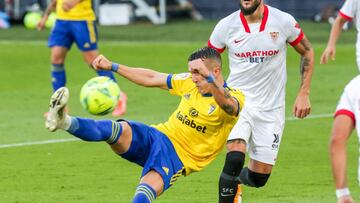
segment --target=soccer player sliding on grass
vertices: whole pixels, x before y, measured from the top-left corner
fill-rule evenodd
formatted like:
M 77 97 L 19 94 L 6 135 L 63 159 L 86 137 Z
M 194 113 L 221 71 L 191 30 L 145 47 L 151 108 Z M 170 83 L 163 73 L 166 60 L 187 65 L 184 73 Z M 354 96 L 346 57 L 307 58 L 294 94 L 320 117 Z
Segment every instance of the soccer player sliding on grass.
M 188 175 L 193 172 L 200 171 L 213 160 L 222 150 L 226 142 L 228 134 L 239 117 L 239 113 L 244 104 L 244 95 L 240 91 L 229 88 L 221 75 L 221 57 L 216 50 L 209 48 L 202 48 L 191 54 L 188 60 L 188 69 L 190 73 L 172 74 L 162 73 L 143 68 L 134 68 L 113 63 L 100 54 L 93 62 L 93 67 L 97 69 L 114 71 L 136 84 L 147 87 L 157 87 L 167 90 L 172 94 L 182 97 L 179 105 L 166 122 L 156 125 L 149 126 L 135 121 L 121 120 L 116 121 L 108 120 L 95 120 L 70 116 L 63 111 L 68 101 L 69 93 L 65 87 L 56 91 L 51 98 L 49 114 L 45 124 L 47 129 L 51 131 L 62 129 L 85 141 L 106 141 L 114 152 L 122 157 L 143 167 L 141 178 L 133 199 L 133 203 L 144 203 L 151 202 L 166 190 L 182 175 Z

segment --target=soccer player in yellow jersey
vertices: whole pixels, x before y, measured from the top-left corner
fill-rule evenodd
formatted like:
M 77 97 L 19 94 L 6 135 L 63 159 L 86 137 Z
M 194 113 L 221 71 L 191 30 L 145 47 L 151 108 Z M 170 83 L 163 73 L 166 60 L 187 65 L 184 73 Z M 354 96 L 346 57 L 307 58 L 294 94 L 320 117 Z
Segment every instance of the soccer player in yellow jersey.
M 56 8 L 56 12 L 57 20 L 49 38 L 48 45 L 51 49 L 51 71 L 53 91 L 65 86 L 66 82 L 65 65 L 64 65 L 67 52 L 69 51 L 73 43 L 75 42 L 78 48 L 82 53 L 85 62 L 90 65 L 93 60 L 95 59 L 98 54 L 97 47 L 98 36 L 95 22 L 96 18 L 92 6 L 92 0 L 52 0 L 48 6 L 41 20 L 38 25 L 38 30 L 43 30 L 46 21 L 50 13 Z M 119 116 L 124 114 L 126 110 L 126 95 L 122 93 L 121 99 L 113 113 L 114 116 Z M 104 76 L 110 77 L 112 80 L 117 81 L 111 71 L 98 70 L 97 75 Z
M 106 141 L 114 151 L 122 157 L 143 167 L 140 183 L 137 188 L 132 203 L 147 203 L 152 201 L 166 190 L 182 175 L 188 175 L 193 172 L 200 171 L 213 160 L 221 151 L 226 142 L 228 134 L 239 117 L 239 113 L 244 104 L 244 95 L 238 90 L 232 89 L 227 86 L 221 74 L 221 58 L 216 50 L 207 47 L 198 50 L 191 54 L 188 60 L 189 72 L 173 75 L 142 68 L 133 68 L 111 62 L 101 55 L 93 61 L 93 68 L 105 70 L 112 70 L 138 85 L 149 87 L 157 87 L 168 91 L 172 94 L 182 97 L 179 105 L 166 122 L 156 125 L 149 126 L 135 121 L 121 120 L 116 121 L 106 120 L 95 120 L 68 116 L 63 110 L 68 100 L 69 94 L 67 88 L 62 88 L 55 92 L 50 101 L 50 112 L 45 124 L 50 131 L 62 129 L 83 140 L 90 141 Z

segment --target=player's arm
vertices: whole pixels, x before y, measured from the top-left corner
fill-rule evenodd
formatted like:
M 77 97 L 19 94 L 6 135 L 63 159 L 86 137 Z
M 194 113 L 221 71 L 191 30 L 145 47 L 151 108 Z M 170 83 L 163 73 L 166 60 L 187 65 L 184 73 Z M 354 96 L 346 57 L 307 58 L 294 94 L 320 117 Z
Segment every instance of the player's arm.
M 55 10 L 56 6 L 56 0 L 52 0 L 48 5 L 42 17 L 42 18 L 37 25 L 38 30 L 40 30 L 40 31 L 44 29 L 46 21 L 47 21 L 49 15 L 50 15 L 53 10 Z
M 295 45 L 294 44 L 294 48 L 301 56 L 300 70 L 301 76 L 301 85 L 294 105 L 293 112 L 294 116 L 298 118 L 304 118 L 310 113 L 311 107 L 310 101 L 309 97 L 310 93 L 311 80 L 314 68 L 314 51 L 311 44 L 305 35 L 299 43 Z
M 330 160 L 331 158 L 333 177 L 334 177 L 338 202 L 346 202 L 345 200 L 351 200 L 350 193 L 347 187 L 346 174 L 346 162 L 347 158 L 346 153 L 346 145 L 347 141 L 351 134 L 354 128 L 354 124 L 352 120 L 349 116 L 345 115 L 339 115 L 335 117 L 333 125 L 332 134 L 330 141 L 329 152 L 330 150 Z M 353 201 L 348 201 L 349 203 Z
M 158 72 L 150 69 L 144 68 L 140 68 L 130 67 L 125 65 L 113 63 L 107 59 L 107 58 L 102 55 L 100 55 L 92 61 L 92 66 L 97 70 L 99 69 L 113 71 L 117 73 L 136 84 L 146 87 L 158 87 L 162 89 L 168 89 L 167 80 L 169 74 Z
M 240 109 L 240 105 L 238 100 L 231 96 L 231 95 L 228 89 L 225 89 L 221 83 L 216 80 L 213 82 L 209 82 L 212 84 L 211 93 L 213 96 L 218 105 L 227 113 L 230 115 L 234 116 L 238 116 Z
M 66 12 L 73 8 L 74 7 L 83 0 L 65 0 L 62 5 L 63 10 Z
M 213 96 L 218 105 L 228 114 L 231 115 L 236 116 L 239 114 L 240 108 L 238 100 L 231 96 L 229 90 L 224 88 L 223 85 L 223 81 L 218 81 L 213 74 L 208 69 L 205 65 L 202 59 L 195 59 L 197 60 L 190 61 L 189 64 L 189 69 L 192 74 L 196 76 L 196 74 L 199 74 L 207 81 L 203 83 L 197 83 L 197 85 L 206 85 L 206 82 L 212 85 L 210 87 L 210 92 Z M 219 68 L 219 74 L 221 74 L 221 70 Z
M 333 24 L 330 34 L 327 46 L 321 56 L 320 63 L 321 64 L 325 64 L 327 63 L 329 58 L 331 57 L 332 60 L 335 60 L 336 52 L 336 43 L 341 34 L 343 26 L 347 21 L 347 19 L 346 19 L 340 15 L 338 15 L 334 23 Z

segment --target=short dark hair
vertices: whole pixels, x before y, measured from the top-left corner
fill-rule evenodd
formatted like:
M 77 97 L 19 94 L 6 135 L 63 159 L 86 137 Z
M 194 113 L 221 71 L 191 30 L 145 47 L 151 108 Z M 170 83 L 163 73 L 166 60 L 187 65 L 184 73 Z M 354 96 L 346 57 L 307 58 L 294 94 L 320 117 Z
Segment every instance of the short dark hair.
M 200 58 L 205 59 L 212 59 L 216 61 L 222 66 L 222 64 L 221 55 L 215 49 L 208 47 L 204 47 L 195 51 L 189 56 L 188 61 L 192 61 Z

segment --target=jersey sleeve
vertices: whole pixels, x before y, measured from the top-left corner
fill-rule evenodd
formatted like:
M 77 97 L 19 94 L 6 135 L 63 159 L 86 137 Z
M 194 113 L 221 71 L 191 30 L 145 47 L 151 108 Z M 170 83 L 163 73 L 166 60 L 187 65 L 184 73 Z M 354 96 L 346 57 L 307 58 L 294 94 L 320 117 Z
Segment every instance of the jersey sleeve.
M 169 90 L 171 94 L 176 95 L 182 96 L 191 86 L 193 83 L 191 80 L 191 74 L 189 73 L 181 73 L 179 74 L 169 75 L 167 79 L 167 85 Z
M 226 47 L 226 42 L 227 34 L 226 30 L 227 30 L 226 26 L 226 22 L 225 19 L 223 19 L 216 25 L 208 41 L 208 47 L 215 49 L 220 53 L 224 52 L 224 51 Z
M 245 103 L 245 97 L 244 95 L 240 90 L 236 89 L 230 89 L 230 95 L 235 99 L 238 101 L 238 105 L 239 105 L 237 116 L 239 116 L 240 112 L 243 108 Z
M 355 106 L 354 102 L 357 101 L 352 97 L 353 95 L 353 89 L 350 89 L 348 84 L 348 86 L 346 86 L 342 95 L 337 106 L 336 111 L 334 115 L 334 117 L 336 117 L 340 115 L 345 115 L 350 117 L 353 121 L 355 124 L 355 116 L 354 112 L 355 112 L 354 106 Z
M 304 35 L 303 31 L 302 30 L 296 20 L 290 15 L 288 15 L 287 18 L 284 29 L 287 35 L 287 41 L 291 46 L 295 46 L 303 39 Z
M 353 19 L 356 15 L 357 6 L 356 4 L 358 3 L 357 0 L 346 0 L 339 12 L 339 15 L 345 19 L 349 21 Z

